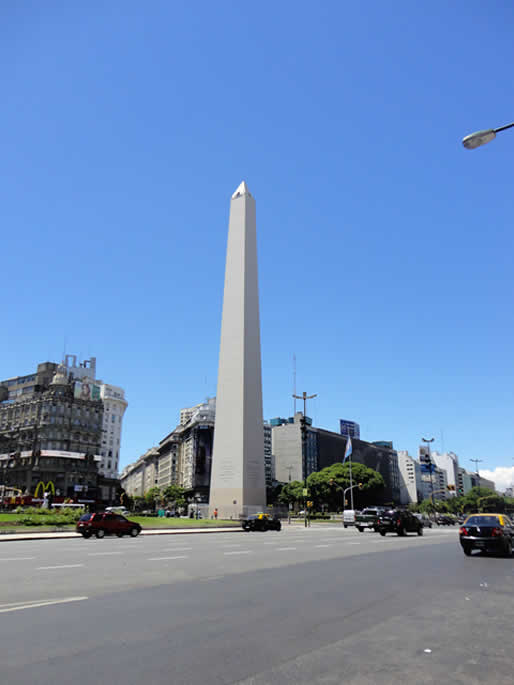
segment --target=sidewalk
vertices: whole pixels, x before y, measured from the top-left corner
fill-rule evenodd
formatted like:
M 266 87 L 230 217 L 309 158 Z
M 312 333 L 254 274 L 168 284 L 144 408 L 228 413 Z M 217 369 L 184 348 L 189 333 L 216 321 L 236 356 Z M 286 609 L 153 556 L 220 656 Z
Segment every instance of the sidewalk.
M 212 533 L 236 533 L 244 532 L 242 528 L 236 527 L 227 527 L 223 528 L 200 528 L 178 529 L 143 529 L 140 536 L 165 535 L 203 534 Z M 72 531 L 66 531 L 68 532 L 25 533 L 0 534 L 0 542 L 32 540 L 67 539 L 82 539 L 81 535 Z

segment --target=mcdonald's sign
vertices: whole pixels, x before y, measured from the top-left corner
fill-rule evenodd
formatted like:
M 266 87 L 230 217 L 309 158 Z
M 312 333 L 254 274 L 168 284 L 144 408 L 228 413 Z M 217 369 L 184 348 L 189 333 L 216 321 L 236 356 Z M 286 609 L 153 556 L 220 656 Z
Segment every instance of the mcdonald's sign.
M 38 499 L 39 493 L 43 496 L 46 491 L 50 490 L 55 497 L 55 488 L 54 484 L 51 480 L 45 485 L 43 481 L 39 481 L 39 482 L 36 487 L 34 497 Z M 40 487 L 42 490 L 41 494 L 40 492 Z

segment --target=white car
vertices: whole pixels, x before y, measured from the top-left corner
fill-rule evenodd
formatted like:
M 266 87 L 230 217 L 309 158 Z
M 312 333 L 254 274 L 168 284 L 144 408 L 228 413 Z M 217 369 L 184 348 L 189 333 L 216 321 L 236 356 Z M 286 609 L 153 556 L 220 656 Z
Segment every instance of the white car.
M 349 509 L 350 510 L 345 510 L 343 513 L 343 525 L 345 529 L 349 526 L 354 526 L 355 524 L 356 514 L 359 513 L 357 510 L 353 510 Z

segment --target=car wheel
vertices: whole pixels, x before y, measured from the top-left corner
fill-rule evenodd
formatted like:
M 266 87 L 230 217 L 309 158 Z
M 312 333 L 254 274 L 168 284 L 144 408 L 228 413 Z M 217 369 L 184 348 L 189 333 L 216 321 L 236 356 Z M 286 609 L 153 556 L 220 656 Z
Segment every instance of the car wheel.
M 472 552 L 470 547 L 466 546 L 464 546 L 463 549 L 464 554 L 467 556 L 471 556 Z
M 405 531 L 403 527 L 400 527 L 397 532 L 398 536 L 405 536 Z
M 101 539 L 104 538 L 105 534 L 105 531 L 102 529 L 98 529 L 95 534 L 97 539 Z
M 279 531 L 281 530 L 281 522 L 278 522 L 277 527 L 276 525 L 276 530 Z
M 89 539 L 91 536 L 91 532 L 83 532 L 82 535 L 84 539 Z
M 383 530 L 379 530 L 379 532 L 381 536 L 385 536 L 386 534 L 387 533 Z
M 119 532 L 115 534 L 120 538 L 123 537 L 123 533 L 122 532 Z
M 359 526 L 358 525 L 357 529 L 361 534 L 364 530 L 364 528 Z
M 131 537 L 137 537 L 139 533 L 139 529 L 135 527 L 133 527 L 130 532 Z
M 423 534 L 423 527 L 420 526 L 420 527 L 417 532 L 418 536 L 422 536 Z
M 343 524 L 345 529 L 348 527 L 346 524 Z
M 512 555 L 512 540 L 508 540 L 505 547 L 504 554 L 505 557 L 511 557 Z

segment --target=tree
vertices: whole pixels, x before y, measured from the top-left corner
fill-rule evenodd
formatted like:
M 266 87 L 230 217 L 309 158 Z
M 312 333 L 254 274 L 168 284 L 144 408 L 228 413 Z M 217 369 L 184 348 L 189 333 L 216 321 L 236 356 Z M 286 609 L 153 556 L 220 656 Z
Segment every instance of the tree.
M 484 512 L 503 513 L 505 508 L 505 504 L 504 497 L 498 494 L 490 495 L 478 498 L 477 504 L 479 512 Z
M 313 501 L 315 508 L 320 508 L 322 504 L 327 504 L 333 512 L 344 508 L 343 497 L 344 490 L 350 486 L 350 466 L 347 461 L 345 464 L 337 463 L 311 474 L 306 481 L 309 492 L 309 499 Z M 353 490 L 355 506 L 364 506 L 380 497 L 382 491 L 385 486 L 384 480 L 380 473 L 357 462 L 352 462 L 352 475 L 353 485 L 361 485 Z
M 480 498 L 495 495 L 495 492 L 487 488 L 475 486 L 462 498 L 463 502 L 463 511 L 468 512 L 478 512 L 478 501 Z
M 303 502 L 303 493 L 302 495 L 304 484 L 300 481 L 293 481 L 284 485 L 278 498 L 279 502 L 287 505 L 292 504 L 299 502 Z
M 146 503 L 151 506 L 156 506 L 161 500 L 161 491 L 158 486 L 154 486 L 144 493 L 144 498 Z
M 163 489 L 162 494 L 162 498 L 166 501 L 173 506 L 177 507 L 181 507 L 185 506 L 185 496 L 184 498 L 185 489 L 177 485 L 170 485 Z
M 138 512 L 143 510 L 145 501 L 144 497 L 138 495 L 134 495 L 132 499 L 132 510 Z

